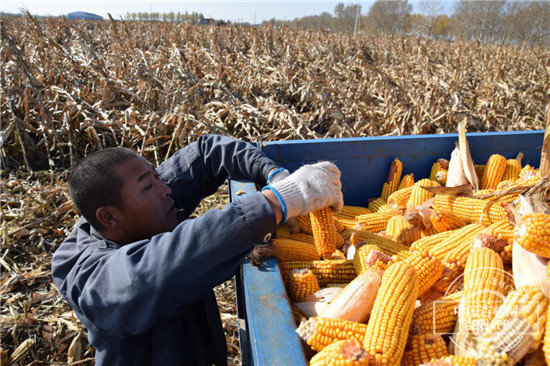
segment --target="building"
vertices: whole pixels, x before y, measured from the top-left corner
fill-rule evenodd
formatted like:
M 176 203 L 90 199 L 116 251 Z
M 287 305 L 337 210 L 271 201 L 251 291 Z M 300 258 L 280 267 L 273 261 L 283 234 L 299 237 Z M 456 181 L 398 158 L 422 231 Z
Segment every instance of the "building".
M 76 11 L 78 12 L 73 12 L 68 14 L 67 18 L 70 19 L 75 19 L 94 20 L 103 20 L 103 17 L 100 16 L 92 13 L 83 12 L 81 11 Z

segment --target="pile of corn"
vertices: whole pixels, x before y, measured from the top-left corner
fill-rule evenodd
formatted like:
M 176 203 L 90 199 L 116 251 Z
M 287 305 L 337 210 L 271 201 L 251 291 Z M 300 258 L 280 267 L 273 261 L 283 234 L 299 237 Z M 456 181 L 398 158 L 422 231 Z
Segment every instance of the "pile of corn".
M 393 162 L 380 196 L 369 201 L 367 207 L 345 206 L 337 215 L 327 208 L 299 218 L 299 232 L 282 225 L 273 244 L 280 253 L 278 259 L 297 325 L 297 332 L 308 346 L 306 350 L 311 365 L 475 365 L 480 362 L 487 365 L 540 364 L 550 363 L 550 329 L 544 334 L 548 305 L 547 294 L 539 288 L 528 286 L 515 287 L 512 275 L 512 249 L 514 243 L 538 255 L 545 264 L 550 256 L 550 214 L 526 214 L 516 226 L 513 212 L 518 206 L 520 187 L 531 187 L 542 180 L 539 170 L 521 163 L 521 157 L 511 160 L 495 154 L 483 165 L 475 165 L 481 188 L 472 197 L 435 193 L 423 188 L 445 186 L 449 161 L 441 159 L 434 163 L 429 177 L 415 181 L 413 174 L 403 174 L 402 162 L 397 157 Z M 332 302 L 319 295 L 325 290 L 337 290 Z M 346 308 L 333 309 L 335 303 L 345 304 Z M 356 297 L 371 297 L 370 301 Z

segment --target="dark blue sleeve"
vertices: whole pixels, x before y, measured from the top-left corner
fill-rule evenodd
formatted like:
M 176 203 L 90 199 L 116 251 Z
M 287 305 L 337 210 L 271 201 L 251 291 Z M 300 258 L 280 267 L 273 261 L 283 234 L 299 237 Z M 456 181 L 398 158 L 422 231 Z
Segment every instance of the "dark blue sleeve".
M 157 235 L 150 239 L 126 245 L 114 250 L 108 248 L 97 249 L 91 253 L 76 253 L 69 249 L 70 243 L 63 243 L 55 256 L 52 264 L 56 285 L 71 304 L 75 304 L 75 310 L 82 314 L 96 326 L 112 336 L 120 339 L 142 333 L 162 319 L 179 315 L 184 305 L 198 300 L 209 293 L 213 287 L 231 278 L 236 272 L 244 257 L 255 244 L 265 242 L 276 229 L 275 217 L 269 203 L 261 193 L 255 193 L 238 202 L 230 203 L 220 210 L 211 210 L 201 217 L 184 221 L 172 232 Z M 86 234 L 77 241 L 89 240 Z
M 258 149 L 249 143 L 218 135 L 203 135 L 195 142 L 178 151 L 157 169 L 160 177 L 171 189 L 177 207 L 185 212 L 185 218 L 193 211 L 202 199 L 214 193 L 228 178 L 235 179 L 246 179 L 254 181 L 261 186 L 264 185 L 270 170 L 279 167 L 272 160 L 268 158 Z

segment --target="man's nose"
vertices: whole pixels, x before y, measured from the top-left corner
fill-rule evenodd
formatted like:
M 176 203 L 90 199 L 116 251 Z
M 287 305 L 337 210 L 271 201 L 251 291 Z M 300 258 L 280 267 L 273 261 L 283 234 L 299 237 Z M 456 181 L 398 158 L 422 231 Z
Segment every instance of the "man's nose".
M 159 181 L 160 185 L 160 189 L 161 195 L 163 198 L 171 195 L 171 188 L 164 183 L 165 182 Z

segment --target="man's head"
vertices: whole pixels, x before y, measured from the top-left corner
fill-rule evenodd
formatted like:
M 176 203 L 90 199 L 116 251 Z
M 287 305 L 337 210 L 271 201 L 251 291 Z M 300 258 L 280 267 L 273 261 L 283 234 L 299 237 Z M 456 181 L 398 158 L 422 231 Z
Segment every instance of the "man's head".
M 92 153 L 78 163 L 71 172 L 69 178 L 69 192 L 77 209 L 86 220 L 107 238 L 124 244 L 130 242 L 149 238 L 156 234 L 172 230 L 177 224 L 176 211 L 170 188 L 161 181 L 152 165 L 146 160 L 130 149 L 120 148 L 109 148 Z

